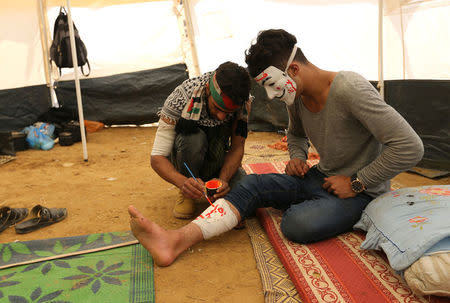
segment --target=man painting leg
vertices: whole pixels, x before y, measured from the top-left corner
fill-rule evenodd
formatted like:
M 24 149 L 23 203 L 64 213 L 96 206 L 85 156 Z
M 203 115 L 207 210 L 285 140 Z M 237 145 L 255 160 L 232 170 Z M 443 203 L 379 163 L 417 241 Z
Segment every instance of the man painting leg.
M 214 71 L 206 73 L 198 77 L 186 80 L 181 84 L 168 96 L 160 113 L 160 119 L 151 154 L 151 166 L 160 177 L 179 188 L 178 198 L 172 212 L 176 218 L 185 219 L 193 218 L 195 211 L 194 200 L 202 198 L 204 187 L 204 182 L 213 178 L 220 179 L 222 186 L 211 199 L 214 200 L 222 197 L 229 191 L 233 181 L 240 173 L 239 169 L 244 152 L 245 140 L 247 136 L 247 127 L 248 115 L 252 98 L 249 94 L 251 82 L 247 71 L 242 67 L 232 62 L 225 62 Z M 185 166 L 186 163 L 197 179 L 191 177 Z
M 257 208 L 272 207 L 284 210 L 281 226 L 282 232 L 288 239 L 300 243 L 308 243 L 326 239 L 350 230 L 360 217 L 365 206 L 375 197 L 389 191 L 389 182 L 395 175 L 412 167 L 420 160 L 423 154 L 423 145 L 419 137 L 401 115 L 385 102 L 370 82 L 354 72 L 334 72 L 322 70 L 307 60 L 300 48 L 296 46 L 297 38 L 283 30 L 268 30 L 259 33 L 256 41 L 245 54 L 250 74 L 259 85 L 263 86 L 270 98 L 277 97 L 286 103 L 289 117 L 289 125 L 287 137 L 290 158 L 284 174 L 251 175 L 244 177 L 240 183 L 210 207 L 198 218 L 179 230 L 167 231 L 147 220 L 133 207 L 129 208 L 133 233 L 153 255 L 158 265 L 169 266 L 185 249 L 201 241 L 230 230 L 241 220 L 253 215 Z M 311 169 L 306 163 L 308 154 L 309 141 L 315 146 L 320 156 L 320 163 Z
M 303 178 L 284 174 L 247 175 L 225 197 L 216 201 L 213 205 L 208 207 L 197 219 L 177 230 L 166 230 L 147 219 L 131 205 L 128 210 L 130 214 L 130 224 L 134 235 L 153 257 L 156 263 L 161 266 L 168 266 L 185 250 L 195 244 L 231 230 L 242 220 L 253 215 L 256 209 L 262 207 L 273 207 L 286 210 L 282 222 L 282 232 L 291 240 L 302 243 L 314 242 L 349 230 L 359 218 L 363 209 L 371 199 L 369 195 L 361 194 L 354 198 L 342 200 L 324 190 L 321 185 L 323 176 L 315 167 L 307 172 Z

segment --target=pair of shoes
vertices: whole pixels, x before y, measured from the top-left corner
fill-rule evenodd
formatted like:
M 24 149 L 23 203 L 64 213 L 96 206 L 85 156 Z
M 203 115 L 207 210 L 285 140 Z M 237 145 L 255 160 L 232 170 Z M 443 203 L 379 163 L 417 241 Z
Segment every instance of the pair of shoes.
M 193 199 L 188 198 L 184 197 L 184 196 L 181 190 L 180 190 L 178 194 L 178 198 L 176 202 L 173 210 L 173 214 L 175 218 L 184 219 L 189 219 L 193 217 L 195 212 L 195 204 Z
M 17 208 L 4 207 L 0 208 L 0 233 L 4 231 L 7 228 L 14 225 L 19 222 L 23 220 L 28 214 L 28 209 L 24 208 Z
M 53 224 L 61 221 L 66 218 L 67 214 L 66 208 L 47 208 L 41 205 L 37 205 L 32 208 L 31 213 L 34 217 L 24 222 L 17 223 L 21 221 L 28 215 L 28 209 L 22 208 L 14 208 L 4 207 L 0 209 L 0 232 L 10 226 L 15 225 L 16 233 L 21 234 L 28 233 Z

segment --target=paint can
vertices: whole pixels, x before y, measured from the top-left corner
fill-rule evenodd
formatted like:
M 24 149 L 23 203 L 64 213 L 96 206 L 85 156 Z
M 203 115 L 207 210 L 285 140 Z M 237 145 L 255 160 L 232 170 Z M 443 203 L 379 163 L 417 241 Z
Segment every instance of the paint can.
M 218 189 L 222 186 L 222 181 L 219 179 L 211 179 L 205 183 L 206 191 L 208 197 L 213 197 L 216 193 Z

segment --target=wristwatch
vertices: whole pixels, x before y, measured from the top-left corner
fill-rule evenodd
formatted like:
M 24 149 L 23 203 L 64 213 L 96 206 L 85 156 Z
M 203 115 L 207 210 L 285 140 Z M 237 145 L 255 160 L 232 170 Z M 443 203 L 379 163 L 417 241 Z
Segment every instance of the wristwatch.
M 356 193 L 360 193 L 364 191 L 366 189 L 364 185 L 358 178 L 356 174 L 355 172 L 355 174 L 351 176 L 351 187 L 352 191 Z

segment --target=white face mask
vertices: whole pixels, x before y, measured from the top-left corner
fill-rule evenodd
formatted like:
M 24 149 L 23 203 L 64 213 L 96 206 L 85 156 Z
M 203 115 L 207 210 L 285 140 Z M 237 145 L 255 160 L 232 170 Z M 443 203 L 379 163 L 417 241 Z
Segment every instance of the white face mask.
M 297 49 L 295 45 L 287 64 L 286 71 L 284 72 L 274 66 L 270 66 L 266 68 L 263 72 L 258 75 L 255 79 L 257 83 L 265 88 L 267 94 L 270 99 L 277 97 L 288 105 L 290 105 L 294 102 L 296 91 L 296 84 L 294 80 L 287 74 L 287 70 L 293 59 L 295 55 Z

